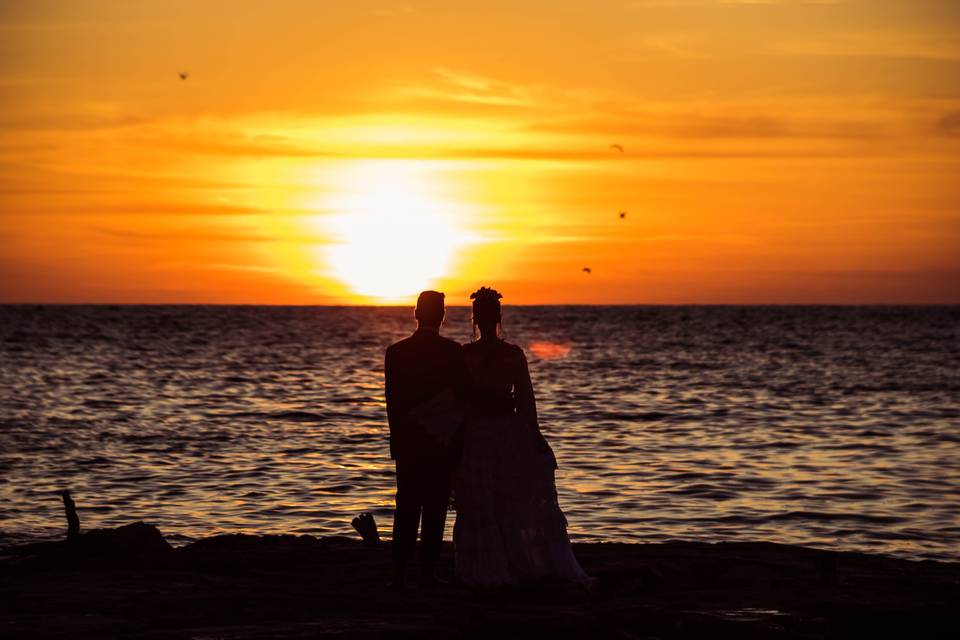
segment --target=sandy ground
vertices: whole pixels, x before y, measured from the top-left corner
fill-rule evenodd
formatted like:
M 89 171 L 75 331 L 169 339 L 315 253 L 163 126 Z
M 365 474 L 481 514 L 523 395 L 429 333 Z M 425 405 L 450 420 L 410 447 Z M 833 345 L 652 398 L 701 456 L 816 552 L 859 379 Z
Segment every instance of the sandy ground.
M 191 639 L 440 637 L 615 638 L 960 638 L 960 564 L 909 561 L 851 553 L 832 554 L 800 547 L 762 543 L 575 544 L 576 555 L 596 581 L 589 591 L 569 585 L 535 585 L 484 592 L 448 585 L 430 589 L 411 587 L 399 593 L 388 590 L 389 545 L 371 548 L 354 539 L 283 536 L 216 536 L 179 549 L 170 548 L 155 527 L 140 524 L 88 533 L 72 543 L 48 543 L 9 548 L 0 552 L 0 638 L 187 638 Z M 452 549 L 445 549 L 443 571 L 453 574 Z

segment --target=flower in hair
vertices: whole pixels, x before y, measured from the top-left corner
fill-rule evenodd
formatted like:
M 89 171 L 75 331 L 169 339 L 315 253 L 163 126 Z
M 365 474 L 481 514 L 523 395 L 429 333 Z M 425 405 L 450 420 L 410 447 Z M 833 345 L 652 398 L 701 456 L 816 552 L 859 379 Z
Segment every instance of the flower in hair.
M 469 299 L 480 301 L 498 301 L 504 296 L 494 289 L 486 287 L 482 287 L 471 294 Z

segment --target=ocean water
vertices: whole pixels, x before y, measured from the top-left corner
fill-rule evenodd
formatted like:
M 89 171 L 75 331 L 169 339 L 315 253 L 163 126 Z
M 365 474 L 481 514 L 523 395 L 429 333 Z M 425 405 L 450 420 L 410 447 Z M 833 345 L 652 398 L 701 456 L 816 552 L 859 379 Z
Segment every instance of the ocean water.
M 559 456 L 558 489 L 574 539 L 646 542 L 669 540 L 764 540 L 920 558 L 960 559 L 960 307 L 506 307 L 505 337 L 527 349 L 543 429 Z M 394 483 L 383 404 L 382 355 L 385 347 L 414 329 L 409 308 L 136 306 L 0 306 L 0 544 L 63 534 L 65 526 L 57 490 L 72 488 L 85 528 L 114 526 L 138 519 L 157 524 L 174 543 L 219 532 L 284 532 L 320 535 L 353 533 L 348 522 L 359 511 L 372 511 L 384 533 L 391 529 Z M 467 309 L 451 308 L 443 333 L 465 342 L 471 333 Z

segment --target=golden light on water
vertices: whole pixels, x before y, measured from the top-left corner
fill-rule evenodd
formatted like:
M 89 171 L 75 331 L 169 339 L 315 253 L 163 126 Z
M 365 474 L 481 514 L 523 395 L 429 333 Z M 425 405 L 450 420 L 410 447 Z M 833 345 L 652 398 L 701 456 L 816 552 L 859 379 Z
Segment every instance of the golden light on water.
M 567 343 L 560 343 L 548 341 L 533 341 L 528 346 L 528 350 L 535 356 L 541 359 L 554 359 L 564 357 L 570 353 L 571 349 L 571 345 Z

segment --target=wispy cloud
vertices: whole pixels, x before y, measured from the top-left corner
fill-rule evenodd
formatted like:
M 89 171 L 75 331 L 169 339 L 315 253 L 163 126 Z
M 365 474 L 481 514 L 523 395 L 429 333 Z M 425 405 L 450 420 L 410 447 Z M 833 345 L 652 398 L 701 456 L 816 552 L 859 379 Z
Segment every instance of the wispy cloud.
M 585 135 L 621 136 L 651 138 L 688 139 L 756 139 L 791 138 L 851 139 L 877 139 L 892 135 L 899 123 L 895 120 L 878 117 L 844 118 L 808 115 L 789 116 L 739 109 L 740 113 L 730 113 L 726 110 L 690 109 L 685 111 L 682 107 L 666 112 L 649 111 L 615 115 L 603 114 L 578 118 L 536 122 L 529 126 L 533 131 L 577 133 Z
M 409 3 L 396 3 L 394 4 L 388 4 L 374 8 L 371 13 L 377 17 L 388 18 L 394 18 L 411 15 L 417 13 L 417 7 Z
M 501 81 L 480 75 L 439 67 L 434 69 L 434 76 L 440 81 L 429 85 L 405 87 L 400 92 L 405 95 L 445 100 L 463 103 L 473 103 L 485 105 L 513 107 L 533 107 L 536 103 L 531 87 Z
M 945 114 L 937 120 L 935 127 L 935 132 L 942 136 L 951 137 L 960 137 L 960 110 L 956 110 Z
M 669 7 L 723 7 L 778 5 L 836 5 L 845 3 L 849 0 L 634 0 L 629 6 L 646 8 Z
M 0 22 L 0 32 L 27 32 L 50 31 L 60 31 L 104 28 L 104 25 L 92 22 Z
M 845 30 L 816 34 L 807 33 L 801 36 L 789 34 L 769 44 L 767 50 L 773 54 L 800 56 L 871 58 L 960 61 L 960 37 L 957 33 L 896 31 L 889 28 L 884 30 L 860 28 L 856 30 Z
M 95 131 L 148 124 L 153 120 L 130 110 L 125 105 L 103 102 L 76 104 L 69 103 L 57 108 L 52 107 L 8 109 L 0 113 L 0 130 L 25 131 Z
M 249 136 L 239 132 L 231 136 L 225 134 L 200 132 L 188 135 L 148 135 L 141 138 L 143 142 L 153 148 L 170 150 L 190 154 L 254 157 L 284 157 L 297 158 L 343 157 L 343 153 L 299 146 L 290 140 L 276 136 Z
M 146 231 L 127 228 L 121 228 L 94 226 L 88 228 L 97 234 L 126 242 L 141 243 L 150 243 L 160 241 L 181 241 L 188 240 L 193 242 L 238 243 L 253 243 L 271 241 L 275 239 L 262 234 L 233 229 L 226 230 L 206 227 L 157 230 Z
M 107 216 L 130 217 L 146 216 L 157 217 L 202 217 L 262 215 L 269 212 L 254 207 L 226 204 L 216 204 L 159 202 L 99 203 L 72 202 L 65 204 L 52 205 L 43 201 L 29 207 L 6 207 L 6 214 L 48 215 Z M 45 191 L 42 195 L 51 195 Z

